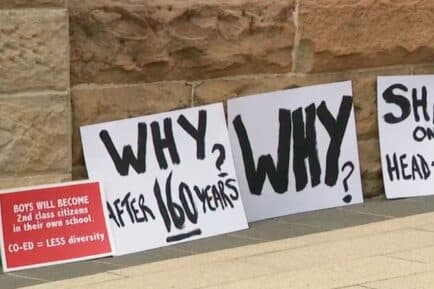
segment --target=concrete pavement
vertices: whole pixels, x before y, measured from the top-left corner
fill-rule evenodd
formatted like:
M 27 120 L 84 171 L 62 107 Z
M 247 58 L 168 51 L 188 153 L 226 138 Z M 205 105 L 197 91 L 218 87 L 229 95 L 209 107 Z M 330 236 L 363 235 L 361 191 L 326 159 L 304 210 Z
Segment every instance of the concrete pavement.
M 0 288 L 5 289 L 29 286 L 36 289 L 91 288 L 99 289 L 132 288 L 178 288 L 182 289 L 195 288 L 320 288 L 329 289 L 346 288 L 351 289 L 420 288 L 434 288 L 434 196 L 404 200 L 388 201 L 380 199 L 368 201 L 364 204 L 295 215 L 254 223 L 249 230 L 234 233 L 131 255 L 24 271 L 8 274 L 0 274 Z

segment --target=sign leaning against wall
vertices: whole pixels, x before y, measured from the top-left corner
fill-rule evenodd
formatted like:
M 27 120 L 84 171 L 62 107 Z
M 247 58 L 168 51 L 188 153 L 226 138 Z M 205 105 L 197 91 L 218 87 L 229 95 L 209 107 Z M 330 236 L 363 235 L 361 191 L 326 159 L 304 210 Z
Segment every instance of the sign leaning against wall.
M 378 119 L 382 169 L 386 196 L 390 199 L 396 198 L 427 195 L 434 194 L 434 75 L 425 75 L 423 76 L 388 76 L 378 77 L 377 88 Z
M 86 164 L 89 176 L 102 181 L 105 189 L 110 221 L 113 231 L 117 254 L 121 255 L 248 228 L 236 177 L 222 103 L 205 106 L 81 127 L 81 134 Z
M 237 173 L 248 220 L 253 221 L 295 213 L 351 204 L 360 203 L 363 199 L 360 176 L 351 82 L 335 83 L 280 91 L 230 100 L 228 104 L 229 129 Z
M 80 181 L 65 183 L 13 189 L 0 192 L 0 246 L 2 257 L 2 264 L 5 272 L 39 267 L 44 266 L 98 258 L 112 255 L 113 249 L 110 229 L 107 225 L 107 215 L 104 209 L 104 199 L 99 182 L 91 181 Z

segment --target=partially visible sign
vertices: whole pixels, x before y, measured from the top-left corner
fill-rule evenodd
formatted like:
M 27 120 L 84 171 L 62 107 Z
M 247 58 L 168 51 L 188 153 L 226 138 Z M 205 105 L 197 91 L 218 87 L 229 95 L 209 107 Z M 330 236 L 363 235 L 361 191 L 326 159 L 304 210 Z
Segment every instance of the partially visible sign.
M 86 164 L 89 176 L 102 181 L 106 192 L 110 222 L 114 233 L 117 254 L 125 254 L 216 235 L 247 228 L 247 223 L 238 187 L 222 103 L 205 106 L 81 127 L 81 134 Z
M 379 135 L 383 176 L 386 196 L 390 199 L 434 194 L 434 79 L 434 75 L 425 75 L 421 76 L 392 76 L 378 77 L 378 88 L 377 92 Z
M 3 271 L 10 271 L 96 258 L 112 255 L 113 251 L 105 213 L 103 207 L 104 199 L 98 182 L 86 181 L 84 182 L 75 182 L 44 186 L 31 187 L 7 191 L 0 193 L 1 223 L 1 248 Z
M 351 81 L 279 91 L 229 100 L 228 107 L 229 128 L 237 173 L 248 220 L 253 221 L 289 214 L 363 202 L 354 116 Z

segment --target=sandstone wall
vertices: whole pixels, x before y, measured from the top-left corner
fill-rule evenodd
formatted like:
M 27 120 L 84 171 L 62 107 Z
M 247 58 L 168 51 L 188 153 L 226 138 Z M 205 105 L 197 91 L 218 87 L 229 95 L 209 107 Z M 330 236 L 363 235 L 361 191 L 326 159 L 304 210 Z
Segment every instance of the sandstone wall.
M 71 121 L 69 87 L 69 50 L 68 17 L 66 3 L 62 0 L 1 0 L 0 5 L 0 150 L 0 188 L 3 188 L 59 181 L 70 179 L 71 173 Z
M 78 126 L 87 124 L 226 100 L 233 97 L 307 85 L 346 80 L 353 80 L 355 106 L 364 192 L 366 196 L 375 196 L 383 193 L 376 117 L 376 75 L 434 73 L 434 29 L 432 23 L 434 16 L 434 2 L 429 0 L 353 0 L 194 0 L 190 1 L 168 0 L 96 0 L 92 1 L 70 0 L 71 69 L 73 117 L 73 153 L 74 177 L 85 177 Z
M 150 82 L 164 80 L 191 80 L 241 74 L 248 74 L 266 72 L 285 72 L 292 69 L 292 51 L 295 32 L 293 17 L 295 6 L 295 0 L 234 0 L 196 0 L 190 1 L 144 0 L 136 1 L 94 0 L 90 1 L 70 0 L 71 28 L 71 77 L 74 84 L 87 83 L 123 83 Z
M 434 16 L 434 2 L 428 0 L 139 0 L 51 0 L 1 0 L 0 6 L 0 145 L 4 152 L 0 155 L 0 178 L 2 185 L 19 178 L 35 182 L 68 178 L 72 168 L 74 178 L 86 177 L 78 129 L 81 125 L 159 112 L 219 101 L 239 96 L 287 88 L 351 79 L 353 84 L 364 192 L 366 196 L 375 196 L 383 193 L 379 156 L 376 116 L 376 76 L 382 75 L 434 73 L 434 29 L 432 23 Z

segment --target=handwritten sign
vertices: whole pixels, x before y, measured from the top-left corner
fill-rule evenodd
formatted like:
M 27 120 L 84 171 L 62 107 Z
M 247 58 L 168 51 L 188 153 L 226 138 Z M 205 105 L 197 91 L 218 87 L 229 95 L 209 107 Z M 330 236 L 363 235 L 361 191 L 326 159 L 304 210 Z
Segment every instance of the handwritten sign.
M 434 141 L 434 75 L 426 75 L 424 76 L 396 76 L 378 77 L 378 93 L 377 97 L 378 109 L 379 134 L 383 175 L 386 196 L 390 199 L 434 194 L 434 151 L 433 147 Z
M 86 181 L 12 190 L 0 193 L 1 223 L 1 246 L 3 270 L 8 271 L 38 267 L 42 266 L 96 258 L 112 255 L 111 237 L 107 225 L 105 211 L 103 206 L 104 202 L 98 182 Z
M 90 177 L 102 180 L 107 193 L 107 207 L 114 233 L 117 254 L 124 254 L 163 246 L 247 228 L 247 223 L 238 187 L 222 104 L 199 107 L 82 127 L 81 133 L 87 169 Z
M 353 108 L 352 88 L 350 82 L 337 83 L 280 91 L 230 100 L 228 104 L 229 128 L 236 168 L 248 220 L 253 221 L 294 213 L 363 202 L 360 176 Z

